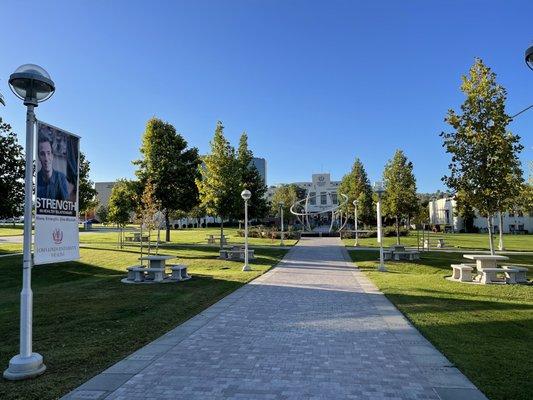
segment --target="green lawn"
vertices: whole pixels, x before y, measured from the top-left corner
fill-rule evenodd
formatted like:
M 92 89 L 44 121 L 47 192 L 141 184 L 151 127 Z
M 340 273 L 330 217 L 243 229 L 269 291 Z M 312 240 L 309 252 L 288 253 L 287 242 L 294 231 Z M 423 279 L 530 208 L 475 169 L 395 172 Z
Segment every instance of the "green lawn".
M 0 399 L 53 399 L 58 398 L 135 350 L 148 343 L 264 272 L 277 263 L 286 251 L 279 249 L 258 249 L 256 261 L 252 263 L 253 272 L 241 272 L 242 262 L 217 260 L 218 252 L 216 248 L 183 247 L 165 248 L 164 254 L 177 255 L 179 261 L 188 265 L 192 280 L 177 284 L 141 285 L 126 285 L 119 281 L 126 275 L 125 267 L 138 263 L 138 249 L 129 248 L 121 251 L 100 246 L 81 249 L 81 261 L 34 267 L 33 272 L 34 312 L 34 350 L 43 354 L 48 370 L 43 376 L 28 381 L 12 382 L 0 379 Z M 21 282 L 21 256 L 0 258 L 1 281 L 0 287 L 0 366 L 7 367 L 9 359 L 18 352 L 19 297 Z
M 1 225 L 0 226 L 0 236 L 15 236 L 22 235 L 23 233 L 23 224 L 15 224 L 15 226 L 12 225 L 14 224 L 3 224 Z
M 350 255 L 357 264 L 416 327 L 459 368 L 492 400 L 524 400 L 533 398 L 533 301 L 533 285 L 471 285 L 447 281 L 443 277 L 451 275 L 450 263 L 463 262 L 459 253 L 425 252 L 419 262 L 387 262 L 388 273 L 380 273 L 375 270 L 378 251 L 351 251 Z M 530 275 L 533 271 L 533 255 L 515 255 L 510 257 L 512 263 L 530 266 Z
M 471 234 L 459 233 L 451 234 L 437 233 L 435 234 L 431 233 L 431 246 L 435 246 L 435 238 L 444 238 L 446 247 L 451 248 L 475 249 L 484 250 L 489 250 L 488 234 Z M 518 235 L 504 234 L 504 246 L 506 250 L 515 251 L 533 251 L 533 235 Z M 417 247 L 417 235 L 416 231 L 411 231 L 408 236 L 400 238 L 403 245 Z M 359 240 L 359 245 L 365 247 L 379 247 L 375 238 L 364 238 Z M 396 237 L 384 237 L 384 246 L 388 247 L 396 243 Z M 347 246 L 353 246 L 355 239 L 343 239 L 343 243 Z M 497 249 L 498 237 L 495 237 L 494 245 Z

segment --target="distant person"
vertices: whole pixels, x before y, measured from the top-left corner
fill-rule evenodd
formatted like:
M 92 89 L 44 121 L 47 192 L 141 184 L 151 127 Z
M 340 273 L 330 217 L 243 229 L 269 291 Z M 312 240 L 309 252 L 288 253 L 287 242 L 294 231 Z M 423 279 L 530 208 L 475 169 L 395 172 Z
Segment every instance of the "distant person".
M 53 169 L 53 161 L 54 157 L 52 149 L 52 142 L 50 138 L 43 135 L 39 135 L 38 146 L 38 156 L 41 166 L 41 167 L 37 174 L 37 197 L 42 198 L 46 198 L 58 200 L 67 200 L 69 199 L 67 182 L 65 174 Z

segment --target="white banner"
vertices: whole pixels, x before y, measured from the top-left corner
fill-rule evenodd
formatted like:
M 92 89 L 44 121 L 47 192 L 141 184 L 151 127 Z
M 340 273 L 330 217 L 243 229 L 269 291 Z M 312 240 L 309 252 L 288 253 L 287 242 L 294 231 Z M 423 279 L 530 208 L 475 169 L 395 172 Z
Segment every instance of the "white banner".
M 34 264 L 42 264 L 69 261 L 79 259 L 78 199 L 79 179 L 79 137 L 55 127 L 39 121 L 37 125 L 37 158 L 36 163 L 37 173 L 35 217 Z

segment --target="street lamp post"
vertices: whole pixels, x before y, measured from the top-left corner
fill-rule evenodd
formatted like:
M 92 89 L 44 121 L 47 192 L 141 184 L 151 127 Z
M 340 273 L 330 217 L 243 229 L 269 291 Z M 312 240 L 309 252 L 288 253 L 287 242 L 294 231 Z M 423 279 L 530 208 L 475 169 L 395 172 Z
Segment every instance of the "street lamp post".
M 525 52 L 525 61 L 527 66 L 532 70 L 533 70 L 533 46 L 532 44 Z
M 26 126 L 25 173 L 24 231 L 23 236 L 23 269 L 20 311 L 20 341 L 19 354 L 11 358 L 9 366 L 3 373 L 4 378 L 11 380 L 20 380 L 38 376 L 46 370 L 41 354 L 32 352 L 32 331 L 33 295 L 31 287 L 31 279 L 32 257 L 31 252 L 32 230 L 33 155 L 35 114 L 34 109 L 40 103 L 51 97 L 55 90 L 55 86 L 48 73 L 42 68 L 33 64 L 26 64 L 21 66 L 10 76 L 9 85 L 14 94 L 22 100 L 27 107 Z
M 248 262 L 248 200 L 249 200 L 251 196 L 251 192 L 248 190 L 244 190 L 241 192 L 241 196 L 244 200 L 245 204 L 245 252 L 244 257 L 245 261 L 244 265 L 242 269 L 244 271 L 251 271 L 251 269 Z
M 374 186 L 374 190 L 378 197 L 377 205 L 376 209 L 377 213 L 377 240 L 380 245 L 380 263 L 378 267 L 378 271 L 383 272 L 387 272 L 386 268 L 384 264 L 383 247 L 382 225 L 381 214 L 381 199 L 384 192 L 383 183 L 381 182 L 376 182 Z
M 354 246 L 357 247 L 358 245 L 358 226 L 357 209 L 358 201 L 356 200 L 353 201 L 354 209 L 354 219 L 355 237 L 355 241 Z
M 279 204 L 280 208 L 281 220 L 281 238 L 280 245 L 283 246 L 284 246 L 284 218 L 283 220 L 284 213 L 284 209 L 283 211 L 284 206 L 284 202 L 280 202 Z

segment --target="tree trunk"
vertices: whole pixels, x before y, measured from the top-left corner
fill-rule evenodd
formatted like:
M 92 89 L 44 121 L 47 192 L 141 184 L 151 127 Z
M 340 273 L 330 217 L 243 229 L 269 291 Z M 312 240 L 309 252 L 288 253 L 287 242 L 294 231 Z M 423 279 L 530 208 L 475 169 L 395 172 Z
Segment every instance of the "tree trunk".
M 489 247 L 491 255 L 493 255 L 495 254 L 494 250 L 493 239 L 493 231 L 492 220 L 492 216 L 488 216 L 487 219 L 487 225 L 489 237 Z
M 504 250 L 503 235 L 503 217 L 502 212 L 499 212 L 499 242 L 498 249 L 499 251 L 503 251 Z
M 220 220 L 221 218 L 220 231 L 220 249 L 224 248 L 223 247 L 223 218 L 221 215 Z
M 165 210 L 165 216 L 166 234 L 166 242 L 170 242 L 170 225 L 169 214 L 168 210 Z
M 399 217 L 397 216 L 395 217 L 396 221 L 396 233 L 397 241 L 397 245 L 400 245 L 400 234 L 399 221 Z

